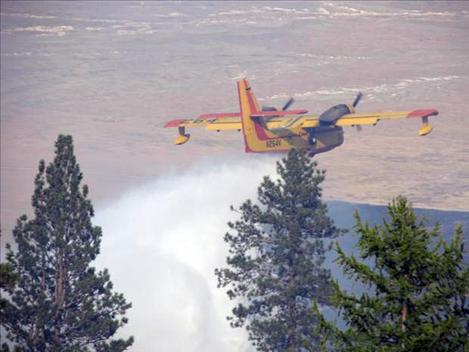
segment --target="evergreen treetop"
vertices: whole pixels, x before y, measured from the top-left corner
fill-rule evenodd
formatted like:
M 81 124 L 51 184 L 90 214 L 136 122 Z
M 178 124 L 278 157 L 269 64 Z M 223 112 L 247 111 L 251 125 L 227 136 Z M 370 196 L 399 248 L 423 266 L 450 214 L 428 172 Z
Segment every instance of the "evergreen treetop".
M 338 262 L 348 276 L 364 284 L 370 289 L 359 296 L 342 290 L 338 282 L 334 283 L 333 302 L 348 325 L 345 330 L 341 330 L 323 318 L 316 308 L 316 312 L 321 318 L 322 333 L 330 337 L 323 341 L 323 347 L 338 351 L 460 351 L 468 347 L 469 319 L 469 307 L 466 301 L 469 290 L 469 270 L 463 263 L 464 245 L 462 229 L 458 226 L 450 243 L 446 243 L 441 237 L 438 225 L 430 230 L 426 228 L 424 221 L 417 218 L 411 206 L 404 197 L 398 197 L 388 205 L 389 221 L 384 221 L 383 226 L 369 226 L 356 214 L 356 231 L 360 238 L 358 244 L 360 259 L 345 254 L 341 247 L 337 246 Z
M 18 276 L 17 286 L 8 288 L 12 310 L 2 318 L 2 324 L 7 332 L 7 337 L 24 351 L 122 351 L 132 344 L 134 338 L 124 339 L 112 339 L 118 328 L 126 324 L 125 312 L 131 307 L 122 294 L 114 293 L 108 270 L 98 271 L 90 265 L 99 253 L 102 233 L 100 228 L 90 222 L 95 212 L 88 197 L 88 186 L 79 187 L 83 177 L 74 155 L 72 136 L 59 135 L 55 147 L 55 160 L 46 167 L 44 161 L 40 161 L 32 202 L 35 217 L 28 219 L 25 214 L 19 218 L 13 233 L 18 249 L 14 252 L 9 248 L 8 262 Z
M 229 298 L 238 302 L 229 318 L 233 327 L 246 326 L 250 339 L 259 351 L 297 351 L 301 349 L 305 339 L 314 343 L 318 341 L 317 337 L 311 334 L 310 327 L 317 320 L 308 313 L 312 299 L 327 303 L 331 289 L 329 270 L 323 267 L 326 248 L 323 239 L 331 238 L 340 233 L 327 214 L 327 206 L 321 201 L 322 192 L 320 185 L 324 179 L 324 172 L 317 169 L 317 164 L 300 151 L 291 150 L 286 158 L 276 164 L 279 178 L 275 181 L 266 176 L 258 189 L 258 202 L 246 201 L 239 208 L 240 219 L 229 223 L 230 232 L 225 235 L 225 240 L 229 246 L 229 254 L 226 268 L 216 269 L 219 287 L 226 287 Z

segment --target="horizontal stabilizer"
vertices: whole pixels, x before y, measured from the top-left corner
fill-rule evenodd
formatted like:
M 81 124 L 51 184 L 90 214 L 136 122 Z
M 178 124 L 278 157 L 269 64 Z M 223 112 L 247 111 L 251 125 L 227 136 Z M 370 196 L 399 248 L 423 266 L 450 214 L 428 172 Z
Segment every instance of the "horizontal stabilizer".
M 296 109 L 298 110 L 278 111 L 262 111 L 251 114 L 251 117 L 255 118 L 262 117 L 274 117 L 292 115 L 302 115 L 307 113 L 308 111 L 304 109 Z
M 209 119 L 218 118 L 216 119 L 224 118 L 241 117 L 241 114 L 238 112 L 234 112 L 236 113 L 212 113 L 202 114 L 197 117 L 199 119 Z

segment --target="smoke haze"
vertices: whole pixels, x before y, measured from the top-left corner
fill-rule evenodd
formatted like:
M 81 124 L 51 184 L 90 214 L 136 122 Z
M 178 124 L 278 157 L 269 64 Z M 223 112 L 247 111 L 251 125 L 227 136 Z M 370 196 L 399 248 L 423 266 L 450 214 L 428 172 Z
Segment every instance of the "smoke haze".
M 237 214 L 230 211 L 230 205 L 238 206 L 248 198 L 255 198 L 257 188 L 263 176 L 274 173 L 274 159 L 261 157 L 240 162 L 215 160 L 190 169 L 183 174 L 174 174 L 157 180 L 124 195 L 118 200 L 98 209 L 96 221 L 103 229 L 102 252 L 98 259 L 98 267 L 108 267 L 117 292 L 121 292 L 134 304 L 128 315 L 130 322 L 121 332 L 122 336 L 132 335 L 137 339 L 131 351 L 249 351 L 249 344 L 243 329 L 232 329 L 225 318 L 229 313 L 232 305 L 223 290 L 217 289 L 214 268 L 225 265 L 227 249 L 222 238 L 227 229 L 227 221 L 237 219 Z
M 29 209 L 38 159 L 51 159 L 53 144 L 59 133 L 73 135 L 78 159 L 90 188 L 94 203 L 111 200 L 124 189 L 133 188 L 136 179 L 152 180 L 169 167 L 183 167 L 189 163 L 196 163 L 205 155 L 243 153 L 241 133 L 214 133 L 190 131 L 194 138 L 181 149 L 172 146 L 176 131 L 162 128 L 166 121 L 177 118 L 192 118 L 204 112 L 239 111 L 234 79 L 246 74 L 261 104 L 281 107 L 290 95 L 296 99 L 295 108 L 306 108 L 313 114 L 319 114 L 335 104 L 351 102 L 359 89 L 364 93 L 359 112 L 435 108 L 441 113 L 433 120 L 434 132 L 426 138 L 417 138 L 418 121 L 382 122 L 375 128 L 364 128 L 361 133 L 347 128 L 344 146 L 318 157 L 324 168 L 335 171 L 328 180 L 332 197 L 351 202 L 382 204 L 396 194 L 405 194 L 421 207 L 460 210 L 469 210 L 469 150 L 467 146 L 469 97 L 469 1 L 442 2 L 367 1 L 359 2 L 320 1 L 296 2 L 185 2 L 1 1 L 0 52 L 1 61 L 0 198 L 3 241 L 8 242 L 17 217 Z
M 74 135 L 75 149 L 97 213 L 96 224 L 103 226 L 104 238 L 97 266 L 109 268 L 117 292 L 122 292 L 134 304 L 128 315 L 131 321 L 120 333 L 137 338 L 131 351 L 247 351 L 250 346 L 242 329 L 231 329 L 225 319 L 231 306 L 224 292 L 217 289 L 213 269 L 223 264 L 227 249 L 222 240 L 227 221 L 237 217 L 228 208 L 254 196 L 262 176 L 274 172 L 274 159 L 243 155 L 242 133 L 214 133 L 190 131 L 193 137 L 189 144 L 179 148 L 172 145 L 176 132 L 162 127 L 168 119 L 193 117 L 205 112 L 239 110 L 234 79 L 246 74 L 262 104 L 281 106 L 290 95 L 297 100 L 296 106 L 317 114 L 338 103 L 349 103 L 360 89 L 365 95 L 359 111 L 437 108 L 441 115 L 433 120 L 435 131 L 425 139 L 415 137 L 418 121 L 380 123 L 375 129 L 347 129 L 345 145 L 318 158 L 321 167 L 330 170 L 324 186 L 330 199 L 381 205 L 401 193 L 420 207 L 469 211 L 469 115 L 469 40 L 469 2 L 461 2 L 220 2 L 57 2 L 1 1 L 0 52 L 1 59 L 0 200 L 1 247 L 12 241 L 11 232 L 19 215 L 29 211 L 38 159 L 52 160 L 53 143 L 59 133 Z M 354 204 L 329 204 L 333 218 L 352 225 Z M 360 209 L 380 221 L 384 210 L 374 207 Z M 199 163 L 207 155 L 216 155 L 217 159 Z M 236 154 L 240 159 L 221 159 Z M 449 214 L 441 213 L 442 224 Z M 141 186 L 142 180 L 155 180 Z

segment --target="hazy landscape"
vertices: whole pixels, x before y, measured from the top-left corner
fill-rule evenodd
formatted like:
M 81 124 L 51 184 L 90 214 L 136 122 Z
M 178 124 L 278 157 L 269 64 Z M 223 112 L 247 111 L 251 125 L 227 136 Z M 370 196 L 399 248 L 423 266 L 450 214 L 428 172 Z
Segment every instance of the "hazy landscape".
M 321 168 L 328 170 L 323 194 L 338 225 L 350 228 L 353 209 L 360 209 L 370 221 L 380 221 L 384 212 L 381 206 L 400 193 L 408 197 L 417 208 L 435 209 L 420 213 L 444 224 L 444 233 L 451 231 L 457 222 L 469 227 L 469 5 L 465 2 L 148 2 L 1 2 L 1 212 L 2 248 L 9 239 L 16 220 L 22 213 L 29 213 L 33 182 L 39 159 L 52 159 L 54 141 L 59 133 L 73 134 L 76 153 L 96 211 L 96 221 L 104 230 L 103 250 L 97 265 L 109 267 L 116 289 L 125 293 L 134 304 L 124 333 L 137 336 L 133 351 L 150 350 L 156 335 L 161 351 L 215 351 L 219 350 L 246 351 L 248 347 L 243 331 L 231 329 L 225 321 L 227 298 L 215 286 L 212 269 L 225 258 L 222 236 L 226 231 L 226 222 L 234 217 L 228 207 L 253 197 L 263 175 L 274 174 L 276 156 L 245 154 L 241 134 L 191 131 L 192 140 L 184 146 L 173 146 L 175 131 L 163 128 L 164 121 L 214 111 L 238 111 L 235 80 L 247 75 L 260 102 L 281 105 L 292 95 L 296 100 L 294 108 L 306 108 L 317 114 L 338 103 L 350 103 L 358 91 L 365 93 L 359 111 L 437 108 L 441 114 L 432 120 L 435 129 L 428 137 L 417 137 L 418 121 L 381 122 L 375 127 L 346 130 L 344 146 L 316 157 Z M 140 272 L 141 266 L 154 273 L 150 280 Z M 168 303 L 177 297 L 178 309 Z

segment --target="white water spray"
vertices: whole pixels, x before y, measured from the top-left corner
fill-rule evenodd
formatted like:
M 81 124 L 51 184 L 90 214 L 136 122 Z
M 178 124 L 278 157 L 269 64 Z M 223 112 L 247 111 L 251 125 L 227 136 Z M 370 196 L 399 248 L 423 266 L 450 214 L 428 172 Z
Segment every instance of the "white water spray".
M 224 266 L 228 251 L 222 237 L 228 228 L 226 222 L 237 219 L 237 214 L 229 210 L 230 205 L 239 206 L 246 198 L 256 198 L 256 190 L 264 175 L 274 174 L 275 163 L 273 158 L 260 156 L 241 161 L 227 161 L 215 160 L 189 170 L 182 175 L 163 177 L 124 195 L 118 200 L 96 211 L 97 215 L 95 223 L 103 227 L 102 250 L 96 266 L 109 268 L 116 292 L 122 292 L 134 306 L 128 311 L 129 323 L 120 332 L 122 336 L 134 335 L 136 341 L 130 351 L 195 351 L 224 351 L 243 352 L 251 350 L 245 330 L 231 328 L 225 318 L 233 306 L 222 289 L 217 289 L 214 268 Z

